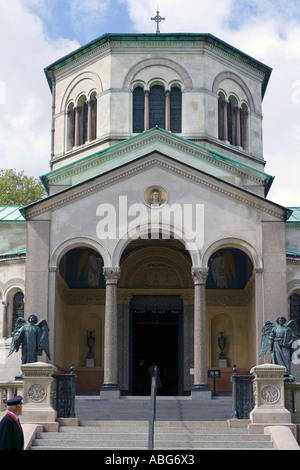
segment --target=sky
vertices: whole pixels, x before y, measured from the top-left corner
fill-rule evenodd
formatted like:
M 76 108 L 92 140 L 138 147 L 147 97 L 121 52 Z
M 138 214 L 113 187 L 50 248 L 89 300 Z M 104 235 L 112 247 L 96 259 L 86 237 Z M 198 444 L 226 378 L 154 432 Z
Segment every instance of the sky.
M 300 206 L 299 180 L 300 176 L 300 0 L 184 0 L 51 0 L 0 0 L 0 169 L 14 168 L 28 176 L 38 177 L 50 171 L 51 119 L 51 93 L 43 71 L 45 67 L 81 46 L 105 33 L 156 33 L 156 24 L 151 19 L 158 9 L 165 20 L 160 23 L 160 32 L 165 33 L 210 33 L 272 68 L 272 72 L 263 103 L 263 124 L 265 172 L 276 177 L 267 198 L 284 206 Z

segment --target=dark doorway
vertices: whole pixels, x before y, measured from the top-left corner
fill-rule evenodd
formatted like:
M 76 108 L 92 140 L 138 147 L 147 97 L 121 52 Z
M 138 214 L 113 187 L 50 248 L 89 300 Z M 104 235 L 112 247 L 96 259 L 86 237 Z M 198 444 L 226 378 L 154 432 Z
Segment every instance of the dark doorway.
M 153 301 L 153 307 L 149 309 L 149 305 L 140 305 L 146 307 L 141 309 L 132 308 L 131 313 L 132 323 L 132 349 L 131 386 L 133 395 L 150 395 L 151 373 L 151 367 L 154 363 L 158 366 L 159 372 L 159 377 L 157 394 L 171 396 L 181 394 L 181 377 L 182 373 L 181 360 L 182 354 L 180 354 L 182 332 L 181 319 L 182 313 L 181 304 L 177 297 L 171 301 L 171 306 L 166 304 L 166 298 L 161 299 L 161 309 L 156 307 L 160 297 L 152 297 Z

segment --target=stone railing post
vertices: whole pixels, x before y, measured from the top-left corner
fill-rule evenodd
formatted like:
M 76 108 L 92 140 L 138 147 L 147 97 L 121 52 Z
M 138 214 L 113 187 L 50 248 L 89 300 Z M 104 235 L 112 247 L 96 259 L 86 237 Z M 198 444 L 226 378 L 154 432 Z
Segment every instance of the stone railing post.
M 22 422 L 27 423 L 32 423 L 55 422 L 57 414 L 52 404 L 53 390 L 53 386 L 54 380 L 52 376 L 56 373 L 57 369 L 56 367 L 50 364 L 39 362 L 34 363 L 24 364 L 21 367 L 23 375 L 23 404 Z
M 273 364 L 264 364 L 253 367 L 250 372 L 254 375 L 253 386 L 255 404 L 254 408 L 250 413 L 250 419 L 252 424 L 280 424 L 291 423 L 291 413 L 285 408 L 284 379 L 285 367 Z

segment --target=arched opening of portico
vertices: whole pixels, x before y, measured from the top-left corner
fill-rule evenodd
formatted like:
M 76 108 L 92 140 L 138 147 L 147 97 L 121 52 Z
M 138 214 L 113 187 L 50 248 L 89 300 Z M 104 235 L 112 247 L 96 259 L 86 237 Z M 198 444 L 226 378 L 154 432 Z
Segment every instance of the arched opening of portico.
M 134 395 L 149 395 L 150 389 L 152 364 L 156 363 L 159 369 L 161 386 L 157 389 L 159 395 L 182 395 L 184 391 L 191 389 L 189 364 L 193 362 L 193 282 L 191 272 L 191 260 L 184 246 L 180 241 L 171 238 L 167 240 L 140 240 L 132 241 L 123 252 L 120 263 L 121 273 L 118 285 L 119 347 L 119 387 L 126 393 Z
M 209 271 L 206 286 L 206 291 L 208 335 L 208 366 L 212 369 L 220 369 L 221 377 L 217 382 L 218 390 L 231 391 L 230 378 L 232 374 L 232 368 L 236 364 L 240 373 L 249 373 L 250 368 L 255 365 L 256 351 L 256 315 L 255 292 L 255 277 L 252 261 L 247 253 L 238 247 L 228 246 L 222 246 L 210 254 L 208 263 Z
M 79 246 L 71 247 L 60 257 L 57 281 L 57 287 L 55 321 L 56 326 L 55 351 L 56 365 L 61 372 L 69 373 L 70 365 L 74 363 L 77 377 L 76 386 L 77 390 L 91 391 L 99 389 L 103 381 L 104 361 L 104 332 L 105 310 L 105 282 L 103 274 L 103 259 L 99 252 L 91 246 Z

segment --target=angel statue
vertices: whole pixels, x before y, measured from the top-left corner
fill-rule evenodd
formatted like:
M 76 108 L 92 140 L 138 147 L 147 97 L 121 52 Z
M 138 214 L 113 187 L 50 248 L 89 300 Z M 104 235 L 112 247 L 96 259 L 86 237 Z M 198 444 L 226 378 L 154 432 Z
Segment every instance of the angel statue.
M 37 357 L 41 355 L 44 350 L 50 360 L 49 341 L 49 329 L 46 320 L 42 320 L 38 322 L 38 319 L 36 315 L 30 315 L 27 324 L 23 317 L 19 317 L 16 323 L 12 337 L 12 341 L 9 356 L 14 352 L 19 350 L 20 344 L 22 347 L 22 364 L 37 362 Z
M 286 368 L 285 381 L 293 381 L 295 380 L 291 372 L 291 361 L 293 349 L 292 346 L 297 337 L 296 321 L 291 320 L 285 325 L 287 319 L 283 316 L 279 316 L 276 321 L 278 326 L 274 325 L 271 321 L 267 320 L 263 328 L 262 333 L 261 348 L 259 358 L 260 360 L 265 355 L 268 349 L 270 349 L 271 355 L 271 363 L 283 366 Z

